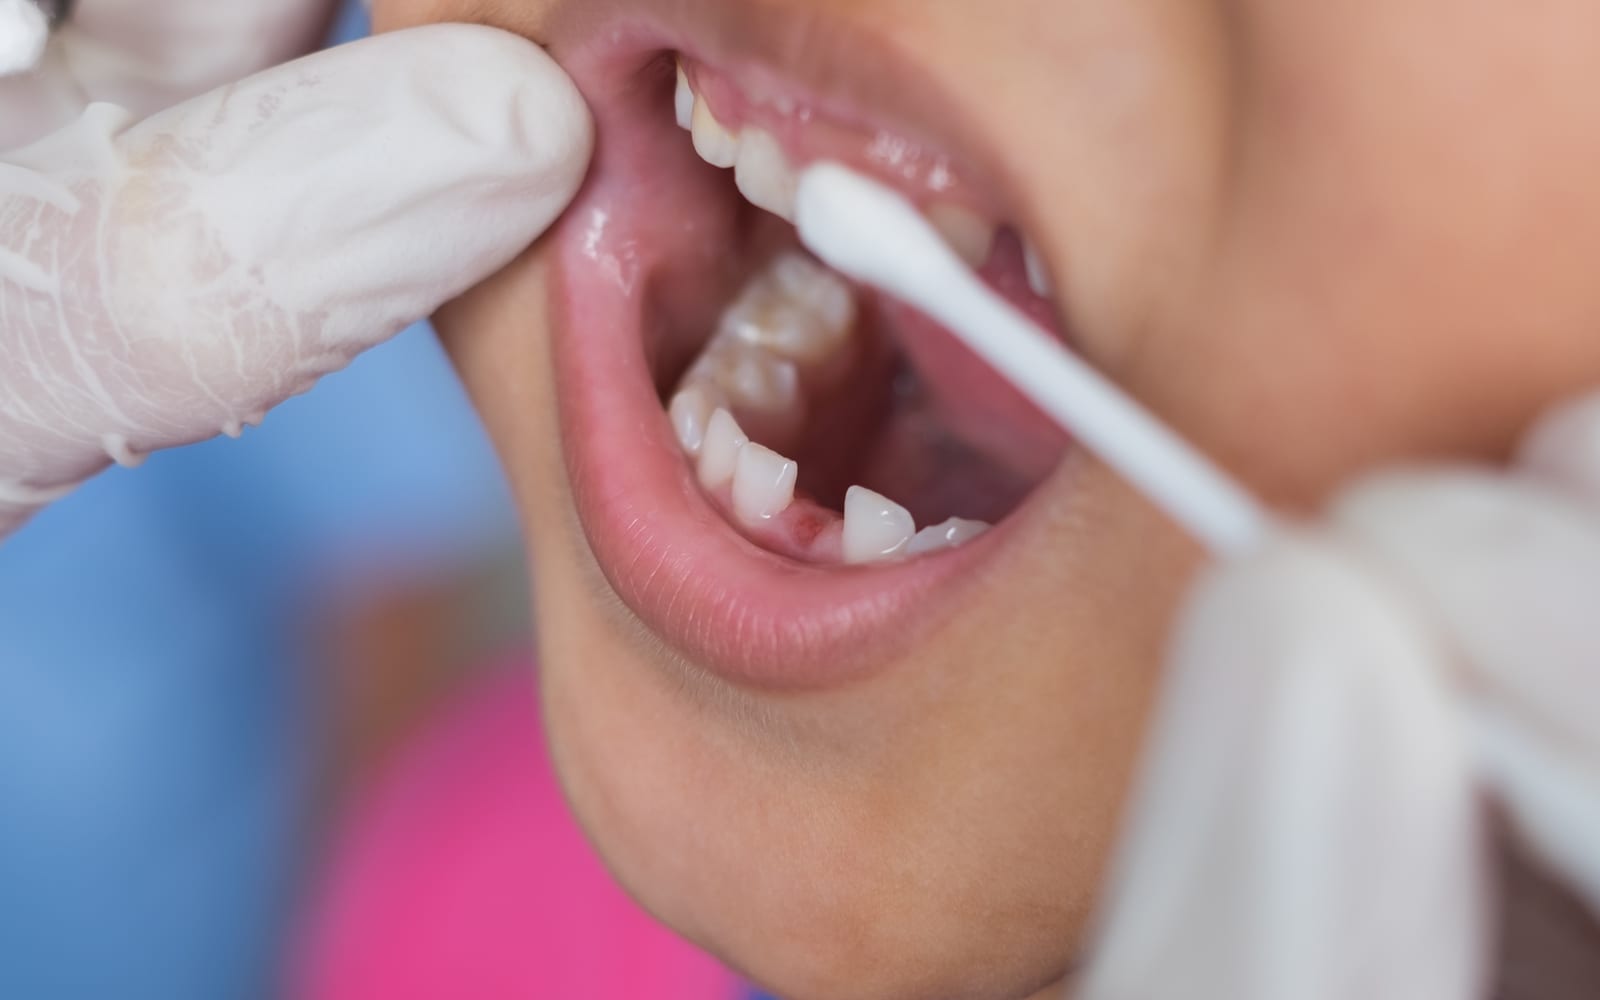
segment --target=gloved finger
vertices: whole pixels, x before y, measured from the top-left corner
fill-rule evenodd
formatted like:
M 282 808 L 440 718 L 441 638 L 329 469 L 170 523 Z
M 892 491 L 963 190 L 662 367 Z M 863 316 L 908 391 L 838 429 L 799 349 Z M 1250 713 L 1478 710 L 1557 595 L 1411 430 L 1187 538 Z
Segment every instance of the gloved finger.
M 1462 471 L 1388 475 L 1361 485 L 1340 500 L 1333 515 L 1339 528 L 1439 623 L 1456 647 L 1469 696 L 1492 710 L 1485 764 L 1511 809 L 1513 822 L 1534 850 L 1563 873 L 1577 878 L 1594 866 L 1595 844 L 1600 844 L 1600 699 L 1600 633 L 1594 628 L 1600 601 L 1600 519 L 1589 505 L 1543 483 L 1497 474 Z M 1592 905 L 1600 906 L 1600 880 L 1585 886 Z M 1547 792 L 1558 787 L 1584 801 L 1553 798 Z M 1595 818 L 1574 826 L 1566 820 L 1585 815 Z M 1560 779 L 1561 774 L 1581 775 L 1578 780 Z
M 77 0 L 71 20 L 59 31 L 58 42 L 64 49 L 66 67 L 89 100 L 119 103 L 142 117 L 183 100 L 308 52 L 324 38 L 335 6 L 330 0 Z
M 1376 580 L 1315 539 L 1279 536 L 1241 562 L 1216 568 L 1200 584 L 1181 619 L 1150 738 L 1106 892 L 1096 944 L 1080 996 L 1092 1000 L 1345 1000 L 1349 997 L 1454 1000 L 1480 996 L 1486 936 L 1481 825 L 1462 732 L 1438 663 L 1440 652 Z
M 55 34 L 42 62 L 33 73 L 0 79 L 0 151 L 18 146 L 66 125 L 90 103 L 101 100 L 121 104 L 140 118 L 203 92 L 312 50 L 325 35 L 335 4 L 321 0 L 79 0 L 70 19 Z
M 435 25 L 368 39 L 267 72 L 135 124 L 111 106 L 95 105 L 77 124 L 0 162 L 0 426 L 0 487 L 21 498 L 80 480 L 111 456 L 129 461 L 154 448 L 200 440 L 239 426 L 496 271 L 541 234 L 572 198 L 586 170 L 592 133 L 587 110 L 568 78 L 540 48 L 517 36 L 484 26 Z
M 1524 442 L 1518 455 L 1518 464 L 1535 477 L 1570 490 L 1574 496 L 1583 498 L 1600 512 L 1600 391 L 1561 405 L 1540 421 Z

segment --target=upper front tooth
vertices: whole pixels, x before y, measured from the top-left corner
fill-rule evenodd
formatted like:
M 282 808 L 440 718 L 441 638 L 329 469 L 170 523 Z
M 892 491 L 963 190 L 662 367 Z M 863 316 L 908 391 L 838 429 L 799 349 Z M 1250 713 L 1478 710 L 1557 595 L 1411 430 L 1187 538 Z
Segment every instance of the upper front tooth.
M 971 267 L 979 268 L 988 260 L 998 227 L 963 206 L 950 203 L 938 203 L 929 207 L 925 213 L 928 220 L 957 254 Z
M 749 441 L 737 422 L 727 410 L 719 407 L 711 415 L 702 440 L 697 472 L 700 483 L 708 490 L 715 490 L 727 484 L 733 477 L 740 452 Z
M 907 547 L 916 530 L 912 515 L 904 507 L 869 489 L 855 484 L 848 489 L 845 498 L 842 542 L 844 560 L 848 563 L 861 563 L 882 560 L 901 554 Z
M 674 97 L 674 105 L 677 124 L 685 130 L 691 130 L 695 103 L 695 97 L 682 63 L 678 63 L 676 73 L 676 85 Z
M 789 221 L 793 222 L 797 182 L 797 177 L 775 137 L 763 130 L 751 128 L 745 131 L 740 138 L 735 167 L 737 187 L 748 201 Z
M 715 166 L 724 168 L 734 166 L 739 156 L 741 143 L 739 137 L 721 125 L 713 115 L 706 101 L 702 98 L 696 98 L 691 117 L 691 133 L 693 145 L 701 158 Z
M 925 528 L 917 532 L 908 545 L 907 553 L 912 555 L 957 546 L 987 531 L 991 526 L 986 522 L 955 517 L 951 517 L 942 523 Z
M 1043 298 L 1051 298 L 1050 277 L 1042 259 L 1035 248 L 1031 244 L 1024 241 L 1023 247 L 1025 268 L 1029 287 L 1036 294 Z
M 753 527 L 783 512 L 792 501 L 797 477 L 797 463 L 755 442 L 750 442 L 740 449 L 733 477 L 732 498 L 735 514 L 746 524 Z

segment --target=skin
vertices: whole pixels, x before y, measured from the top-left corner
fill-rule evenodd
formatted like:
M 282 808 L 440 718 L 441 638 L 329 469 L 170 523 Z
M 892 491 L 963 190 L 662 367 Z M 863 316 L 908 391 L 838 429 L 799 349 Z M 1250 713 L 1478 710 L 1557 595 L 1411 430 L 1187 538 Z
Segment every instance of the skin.
M 1424 0 L 1268 0 L 970 4 L 956 0 L 749 0 L 755 7 L 806 7 L 821 37 L 843 25 L 898 48 L 950 87 L 947 98 L 999 155 L 1024 228 L 1044 249 L 1082 353 L 1271 501 L 1310 510 L 1343 480 L 1380 464 L 1420 457 L 1499 461 L 1544 405 L 1600 381 L 1600 183 L 1600 96 L 1591 41 L 1600 30 L 1600 7 L 1584 0 L 1547 0 L 1534 18 L 1523 7 Z M 1195 548 L 1110 474 L 1095 465 L 1042 485 L 1040 535 L 999 584 L 871 679 L 844 689 L 774 697 L 725 687 L 648 635 L 605 587 L 576 523 L 556 435 L 548 341 L 532 318 L 546 314 L 544 254 L 536 250 L 441 314 L 438 324 L 497 442 L 521 504 L 534 568 L 550 737 L 575 810 L 624 885 L 672 926 L 787 997 L 1024 997 L 1071 976 L 1131 771 L 1172 613 L 1198 560 Z M 543 39 L 562 0 L 378 0 L 380 27 L 471 19 Z

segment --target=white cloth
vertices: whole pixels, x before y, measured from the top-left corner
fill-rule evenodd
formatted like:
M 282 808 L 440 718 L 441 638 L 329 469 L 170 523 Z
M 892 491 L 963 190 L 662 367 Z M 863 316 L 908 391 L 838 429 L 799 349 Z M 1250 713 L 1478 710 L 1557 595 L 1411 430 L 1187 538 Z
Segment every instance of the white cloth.
M 575 194 L 587 168 L 592 139 L 589 115 L 571 81 L 538 46 L 512 34 L 480 26 L 436 25 L 368 39 L 284 64 L 141 118 L 170 100 L 301 48 L 324 27 L 325 6 L 196 0 L 83 0 L 71 29 L 56 36 L 40 73 L 0 82 L 0 132 L 36 142 L 0 156 L 0 535 L 113 460 L 131 464 L 151 450 L 230 433 L 496 271 L 542 234 Z M 130 108 L 85 100 L 122 99 Z
M 1561 408 L 1535 428 L 1510 471 L 1442 468 L 1377 475 L 1345 492 L 1322 523 L 1283 528 L 1260 550 L 1203 578 L 1182 619 L 1085 974 L 1075 995 L 1090 1000 L 1383 1000 L 1462 1000 L 1484 996 L 1494 983 L 1500 903 L 1491 841 L 1497 816 L 1504 816 L 1520 853 L 1600 915 L 1600 394 Z

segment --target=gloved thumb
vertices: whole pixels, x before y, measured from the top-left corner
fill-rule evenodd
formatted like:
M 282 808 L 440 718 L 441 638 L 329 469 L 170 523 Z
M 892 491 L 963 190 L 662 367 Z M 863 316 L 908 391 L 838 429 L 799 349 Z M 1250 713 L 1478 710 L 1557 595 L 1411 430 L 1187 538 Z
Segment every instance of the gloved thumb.
M 109 456 L 130 463 L 147 451 L 232 431 L 496 271 L 537 238 L 565 208 L 583 179 L 592 140 L 588 113 L 571 82 L 537 46 L 507 32 L 467 25 L 438 25 L 376 37 L 289 63 L 135 123 L 113 105 L 94 105 L 72 126 L 0 159 L 0 533 L 6 526 L 6 507 L 22 512 L 98 470 Z

